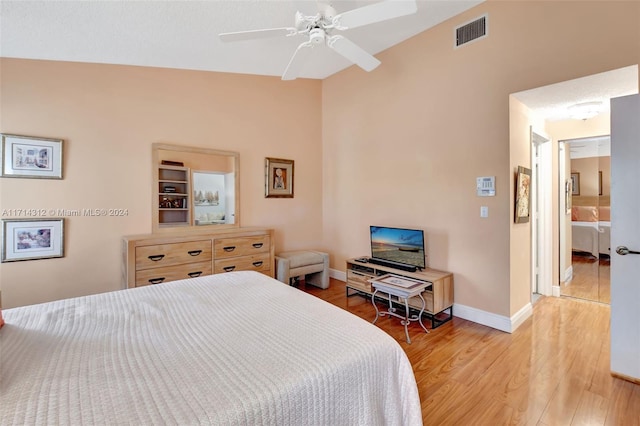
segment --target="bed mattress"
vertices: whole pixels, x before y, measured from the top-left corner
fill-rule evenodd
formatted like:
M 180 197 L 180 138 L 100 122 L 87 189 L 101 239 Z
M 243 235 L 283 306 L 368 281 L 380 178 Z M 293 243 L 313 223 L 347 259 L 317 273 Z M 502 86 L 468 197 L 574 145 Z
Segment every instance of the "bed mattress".
M 235 425 L 271 424 L 276 425 L 416 425 L 423 423 L 414 374 L 405 353 L 395 340 L 370 323 L 319 299 L 256 272 L 236 272 L 4 310 L 6 324 L 0 331 L 0 424 L 212 424 Z
M 599 257 L 600 253 L 605 254 L 609 254 L 610 238 L 610 222 L 594 222 L 572 221 L 572 250 L 574 251 L 590 253 L 593 257 Z

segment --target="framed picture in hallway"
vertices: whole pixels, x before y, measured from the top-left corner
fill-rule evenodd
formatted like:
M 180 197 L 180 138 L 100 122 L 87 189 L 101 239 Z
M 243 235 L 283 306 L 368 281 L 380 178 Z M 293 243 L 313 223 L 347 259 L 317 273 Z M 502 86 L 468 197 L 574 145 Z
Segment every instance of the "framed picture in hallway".
M 514 219 L 515 223 L 525 223 L 529 221 L 530 213 L 530 199 L 531 177 L 531 169 L 519 166 L 517 170 L 516 179 L 515 213 L 515 217 Z
M 602 171 L 600 171 L 598 172 L 599 184 L 599 194 L 597 195 L 603 195 L 603 176 Z
M 565 183 L 565 200 L 566 214 L 571 214 L 572 208 L 572 181 L 571 179 L 567 179 Z
M 572 172 L 571 175 L 572 195 L 580 196 L 580 173 L 576 172 Z

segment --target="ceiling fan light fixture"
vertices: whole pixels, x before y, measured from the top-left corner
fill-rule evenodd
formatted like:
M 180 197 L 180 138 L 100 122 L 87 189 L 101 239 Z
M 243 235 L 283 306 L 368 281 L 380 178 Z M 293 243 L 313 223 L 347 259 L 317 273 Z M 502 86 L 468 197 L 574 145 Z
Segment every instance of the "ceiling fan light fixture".
M 573 105 L 568 108 L 570 117 L 574 119 L 582 120 L 586 120 L 594 117 L 602 112 L 603 108 L 603 103 L 599 101 L 595 101 L 593 102 L 586 102 Z
M 323 29 L 319 28 L 315 28 L 310 31 L 309 35 L 310 39 L 309 40 L 311 43 L 316 45 L 321 44 L 325 42 L 325 32 Z

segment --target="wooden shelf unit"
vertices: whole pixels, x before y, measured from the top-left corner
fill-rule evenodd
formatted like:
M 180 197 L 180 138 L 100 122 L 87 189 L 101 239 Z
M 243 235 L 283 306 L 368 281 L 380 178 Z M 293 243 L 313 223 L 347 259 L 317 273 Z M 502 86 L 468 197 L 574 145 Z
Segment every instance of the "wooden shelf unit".
M 189 226 L 191 221 L 190 178 L 190 172 L 189 168 L 177 166 L 161 165 L 158 168 L 158 227 L 175 226 Z M 174 188 L 170 192 L 166 188 Z
M 425 301 L 425 314 L 429 317 L 434 328 L 451 319 L 453 315 L 454 289 L 452 272 L 441 271 L 428 268 L 415 272 L 409 272 L 394 268 L 366 262 L 359 262 L 355 258 L 346 260 L 346 293 L 347 297 L 359 294 L 370 298 L 374 291 L 369 280 L 383 275 L 390 274 L 424 281 L 431 284 L 422 294 Z M 420 310 L 422 304 L 418 297 L 409 298 L 408 305 L 413 309 Z

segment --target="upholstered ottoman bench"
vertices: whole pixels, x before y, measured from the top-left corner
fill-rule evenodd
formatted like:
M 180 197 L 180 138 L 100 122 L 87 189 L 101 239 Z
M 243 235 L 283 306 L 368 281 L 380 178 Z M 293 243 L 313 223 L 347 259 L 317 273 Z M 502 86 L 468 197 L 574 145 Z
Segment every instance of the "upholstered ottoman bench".
M 321 252 L 306 250 L 292 251 L 279 253 L 275 256 L 276 262 L 276 278 L 285 284 L 290 285 L 291 278 L 296 278 L 301 276 L 305 276 L 305 282 L 320 288 L 325 289 L 329 287 L 329 254 Z

